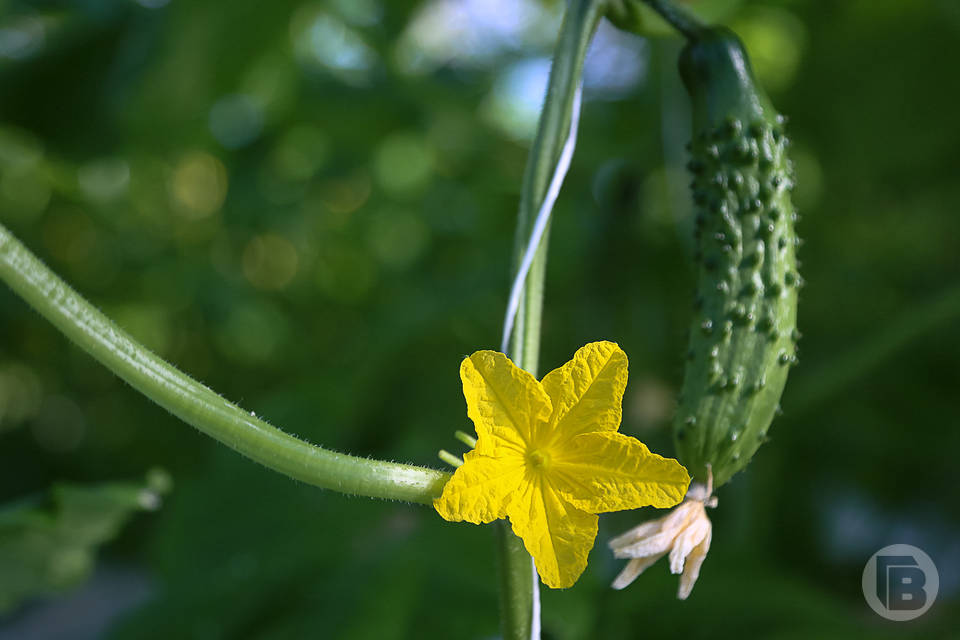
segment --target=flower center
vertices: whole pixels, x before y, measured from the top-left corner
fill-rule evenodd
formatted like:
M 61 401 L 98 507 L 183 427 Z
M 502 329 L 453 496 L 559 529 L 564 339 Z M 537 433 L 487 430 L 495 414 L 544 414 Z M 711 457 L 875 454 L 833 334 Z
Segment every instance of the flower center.
M 548 467 L 550 462 L 550 457 L 548 453 L 540 449 L 536 449 L 528 453 L 527 458 L 528 462 L 533 469 L 542 470 Z

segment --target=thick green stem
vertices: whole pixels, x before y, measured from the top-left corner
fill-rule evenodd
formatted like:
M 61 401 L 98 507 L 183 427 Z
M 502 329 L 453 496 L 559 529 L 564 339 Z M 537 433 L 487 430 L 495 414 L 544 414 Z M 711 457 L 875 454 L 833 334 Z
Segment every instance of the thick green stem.
M 521 539 L 514 535 L 508 522 L 501 520 L 495 523 L 496 542 L 499 561 L 501 608 L 501 624 L 504 640 L 531 640 L 531 631 L 534 615 L 539 615 L 539 611 L 534 612 L 533 601 L 533 591 L 535 587 L 533 580 L 532 560 L 525 548 Z
M 132 338 L 73 290 L 0 225 L 0 278 L 70 339 L 133 387 L 182 420 L 257 462 L 305 483 L 346 493 L 429 504 L 441 491 L 450 474 L 425 468 L 367 459 L 333 452 L 310 444 L 283 432 L 228 401 L 155 355 Z
M 605 6 L 604 0 L 572 0 L 566 11 L 555 51 L 544 107 L 529 156 L 522 187 L 515 241 L 514 274 L 518 268 L 533 228 L 537 211 L 543 201 L 569 131 L 574 96 L 580 83 L 585 55 Z M 498 548 L 501 574 L 501 611 L 504 640 L 529 640 L 539 611 L 534 611 L 534 575 L 530 557 L 507 523 L 500 521 L 497 525 Z M 518 366 L 537 376 L 540 344 L 544 281 L 549 231 L 549 226 L 543 236 L 525 283 L 523 298 L 517 314 L 509 355 Z
M 566 11 L 555 51 L 543 110 L 539 121 L 537 133 L 529 154 L 522 187 L 515 238 L 514 273 L 519 266 L 525 246 L 530 236 L 538 209 L 545 196 L 569 129 L 575 93 L 582 77 L 583 63 L 587 49 L 604 10 L 604 0 L 572 0 Z M 549 226 L 541 241 L 527 279 L 522 303 L 518 312 L 509 354 L 517 365 L 537 376 L 540 339 L 544 281 L 549 233 Z
M 666 21 L 670 24 L 682 34 L 689 39 L 693 39 L 697 37 L 698 32 L 704 28 L 703 23 L 697 18 L 669 0 L 642 0 L 661 16 Z

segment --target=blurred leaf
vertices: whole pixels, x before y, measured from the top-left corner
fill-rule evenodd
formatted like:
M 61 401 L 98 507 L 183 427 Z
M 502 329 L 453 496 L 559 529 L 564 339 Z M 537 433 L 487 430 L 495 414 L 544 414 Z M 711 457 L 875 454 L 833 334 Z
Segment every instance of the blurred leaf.
M 169 487 L 169 480 L 163 471 L 151 471 L 146 483 L 110 483 L 88 486 L 65 484 L 55 485 L 46 496 L 7 506 L 0 511 L 0 604 L 0 613 L 7 613 L 31 598 L 57 593 L 77 586 L 89 576 L 94 565 L 97 548 L 117 536 L 124 524 L 138 511 L 158 509 L 161 496 Z

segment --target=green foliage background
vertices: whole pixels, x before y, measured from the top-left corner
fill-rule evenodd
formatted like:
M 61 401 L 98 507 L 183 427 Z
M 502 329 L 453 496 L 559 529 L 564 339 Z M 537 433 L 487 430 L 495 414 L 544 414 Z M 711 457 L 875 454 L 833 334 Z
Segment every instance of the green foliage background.
M 444 3 L 376 2 L 90 0 L 32 2 L 0 1 L 0 220 L 74 286 L 149 346 L 216 390 L 291 432 L 337 450 L 434 466 L 436 449 L 457 447 L 451 432 L 468 428 L 456 370 L 464 354 L 498 345 L 519 187 L 527 148 L 520 116 L 497 101 L 505 68 L 527 58 L 548 55 L 559 5 L 547 6 L 518 37 L 462 63 L 422 59 L 426 33 L 410 26 Z M 953 1 L 849 0 L 841 3 L 701 1 L 742 34 L 776 105 L 790 116 L 799 174 L 804 289 L 800 304 L 801 364 L 792 374 L 769 445 L 720 495 L 712 551 L 689 602 L 675 601 L 676 580 L 661 562 L 622 593 L 606 588 L 618 569 L 604 542 L 651 513 L 605 515 L 587 573 L 573 590 L 543 593 L 545 638 L 728 637 L 950 637 L 960 625 L 960 492 L 954 459 L 960 443 L 956 403 L 960 290 L 960 124 L 956 67 L 960 9 Z M 0 288 L 0 501 L 13 503 L 62 482 L 84 485 L 143 478 L 149 468 L 165 468 L 174 483 L 160 511 L 139 515 L 98 553 L 92 582 L 17 606 L 0 619 L 0 637 L 219 638 L 491 638 L 497 634 L 496 569 L 490 528 L 448 525 L 426 508 L 349 498 L 293 483 L 238 456 L 157 409 L 61 337 L 6 288 Z M 675 70 L 678 40 L 656 36 L 640 47 L 642 79 L 614 96 L 588 92 L 577 155 L 555 213 L 548 271 L 541 371 L 557 366 L 587 340 L 615 339 L 632 359 L 623 431 L 670 455 L 669 417 L 680 378 L 693 281 L 684 152 L 687 107 Z M 902 541 L 925 548 L 940 568 L 941 597 L 927 615 L 909 624 L 886 623 L 866 608 L 859 577 L 866 559 L 882 546 Z M 57 606 L 98 585 L 102 596 L 72 623 L 53 619 Z M 130 603 L 115 594 L 117 575 L 132 576 L 144 594 Z M 10 588 L 16 574 L 0 566 L 0 589 Z M 13 540 L 0 517 L 0 546 Z

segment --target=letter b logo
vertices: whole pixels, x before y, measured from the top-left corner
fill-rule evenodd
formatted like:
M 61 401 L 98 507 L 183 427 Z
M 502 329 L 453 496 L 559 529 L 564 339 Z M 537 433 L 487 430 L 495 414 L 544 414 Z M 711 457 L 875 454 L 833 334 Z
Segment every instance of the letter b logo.
M 879 555 L 875 555 L 877 592 L 878 599 L 890 610 L 907 610 L 911 611 L 923 608 L 926 603 L 926 594 L 924 588 L 926 581 L 924 572 L 918 568 L 915 558 L 911 555 L 898 556 L 894 555 Z
M 936 597 L 939 585 L 939 576 L 935 565 L 926 553 L 915 547 L 900 544 L 885 547 L 872 556 L 864 569 L 862 583 L 865 599 L 874 611 L 885 618 L 897 621 L 906 621 L 920 616 L 931 606 Z

